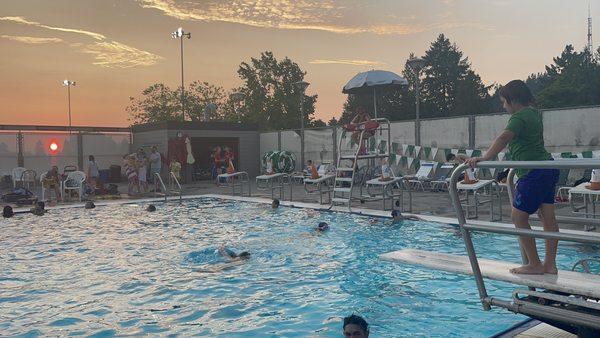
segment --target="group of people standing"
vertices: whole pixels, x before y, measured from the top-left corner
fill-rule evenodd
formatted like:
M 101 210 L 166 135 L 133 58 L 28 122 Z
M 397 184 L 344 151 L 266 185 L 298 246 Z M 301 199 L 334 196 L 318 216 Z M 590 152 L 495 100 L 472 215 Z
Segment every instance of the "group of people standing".
M 235 172 L 235 168 L 234 164 L 235 156 L 233 152 L 230 148 L 226 146 L 222 148 L 217 145 L 211 155 L 211 175 L 213 179 L 216 179 L 219 174 L 227 173 L 231 173 Z
M 143 189 L 144 194 L 148 192 L 148 179 L 149 177 L 152 181 L 158 173 L 159 176 L 162 168 L 162 157 L 156 146 L 153 146 L 149 155 L 147 155 L 143 148 L 139 148 L 136 153 L 124 155 L 123 158 L 122 171 L 128 179 L 128 194 L 133 195 L 135 189 L 139 195 Z

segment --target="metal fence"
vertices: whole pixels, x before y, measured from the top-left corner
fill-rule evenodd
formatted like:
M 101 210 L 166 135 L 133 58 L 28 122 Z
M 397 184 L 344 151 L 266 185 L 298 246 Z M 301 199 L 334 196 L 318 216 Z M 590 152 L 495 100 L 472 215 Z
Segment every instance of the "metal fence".
M 13 169 L 17 167 L 24 167 L 31 170 L 35 170 L 38 176 L 54 165 L 58 166 L 61 171 L 66 166 L 74 166 L 84 171 L 89 155 L 93 155 L 100 169 L 107 169 L 114 164 L 120 165 L 123 155 L 131 152 L 131 134 L 128 128 L 112 128 L 74 127 L 72 131 L 66 131 L 64 127 L 9 126 L 0 126 L 0 175 L 10 175 Z

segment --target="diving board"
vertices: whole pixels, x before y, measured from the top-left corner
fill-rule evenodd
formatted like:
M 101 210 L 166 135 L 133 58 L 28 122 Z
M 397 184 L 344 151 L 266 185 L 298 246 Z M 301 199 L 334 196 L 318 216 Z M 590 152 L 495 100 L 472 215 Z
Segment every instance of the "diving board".
M 569 294 L 585 296 L 598 299 L 600 298 L 600 275 L 589 274 L 560 270 L 558 275 L 529 275 L 513 274 L 509 272 L 509 269 L 521 266 L 519 264 L 485 259 L 478 259 L 479 266 L 483 277 L 490 279 L 526 286 L 562 292 Z M 412 264 L 449 272 L 473 275 L 468 257 L 443 253 L 434 252 L 412 249 L 407 249 L 379 255 L 382 260 Z

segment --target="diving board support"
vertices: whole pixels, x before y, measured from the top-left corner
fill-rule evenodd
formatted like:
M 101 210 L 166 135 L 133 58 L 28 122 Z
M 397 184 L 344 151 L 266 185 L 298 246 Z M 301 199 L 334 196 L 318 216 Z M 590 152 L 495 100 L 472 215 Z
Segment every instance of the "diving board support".
M 527 229 L 519 229 L 500 226 L 477 224 L 468 224 L 461 203 L 457 187 L 459 175 L 470 166 L 463 164 L 457 167 L 451 175 L 450 186 L 450 194 L 457 216 L 460 229 L 465 245 L 472 273 L 476 282 L 481 302 L 484 310 L 490 310 L 492 305 L 503 307 L 511 311 L 528 315 L 543 320 L 550 320 L 557 321 L 571 325 L 578 325 L 578 329 L 594 328 L 600 330 L 600 314 L 596 313 L 591 316 L 569 308 L 556 308 L 539 304 L 527 303 L 509 302 L 494 298 L 488 295 L 483 278 L 485 274 L 489 272 L 481 267 L 482 263 L 490 264 L 485 260 L 479 260 L 475 251 L 470 232 L 475 231 L 560 240 L 583 243 L 600 243 L 600 235 L 593 233 L 549 232 Z M 577 160 L 545 161 L 486 161 L 477 163 L 476 167 L 489 169 L 496 168 L 529 169 L 600 169 L 600 160 L 590 159 L 579 159 Z M 558 291 L 568 293 L 579 297 L 584 296 L 600 299 L 600 277 L 586 274 L 586 278 L 594 281 L 594 292 L 584 290 L 574 285 L 575 281 L 567 281 L 563 287 L 568 291 Z M 533 288 L 557 288 L 556 284 L 540 283 L 534 279 L 539 277 L 528 275 L 511 275 L 513 279 L 505 281 L 512 283 L 526 285 L 534 292 Z M 513 198 L 512 183 L 515 173 L 509 173 L 509 199 Z M 560 280 L 568 273 L 561 270 L 557 276 L 548 275 Z M 547 275 L 541 275 L 543 279 Z M 592 324 L 588 321 L 592 318 Z

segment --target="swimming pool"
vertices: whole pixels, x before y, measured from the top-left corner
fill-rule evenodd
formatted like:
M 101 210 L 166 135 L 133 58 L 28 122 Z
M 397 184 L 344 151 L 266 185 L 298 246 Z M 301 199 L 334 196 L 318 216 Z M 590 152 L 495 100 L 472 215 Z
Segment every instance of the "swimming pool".
M 102 206 L 92 210 L 73 208 L 52 211 L 45 217 L 23 215 L 0 222 L 3 234 L 0 243 L 0 333 L 10 335 L 38 336 L 73 335 L 107 337 L 118 335 L 159 335 L 245 337 L 340 337 L 342 317 L 355 312 L 367 318 L 374 337 L 424 336 L 441 337 L 483 337 L 500 331 L 525 318 L 500 310 L 485 313 L 481 310 L 474 281 L 471 277 L 381 261 L 378 254 L 408 247 L 453 253 L 464 253 L 464 245 L 452 226 L 438 223 L 408 221 L 393 225 L 385 218 L 372 225 L 371 217 L 287 207 L 271 210 L 267 204 L 204 198 L 184 201 L 181 205 L 173 202 L 159 203 L 157 212 L 147 213 L 140 204 Z M 481 257 L 520 261 L 516 238 L 476 234 L 473 239 Z M 568 268 L 586 250 L 585 246 L 560 244 L 558 261 L 561 269 Z M 229 265 L 216 251 L 223 242 L 236 251 L 251 251 L 251 259 L 242 263 Z M 490 295 L 508 295 L 512 287 L 501 283 L 488 283 Z M 311 229 L 320 221 L 329 222 L 331 231 L 318 235 Z

